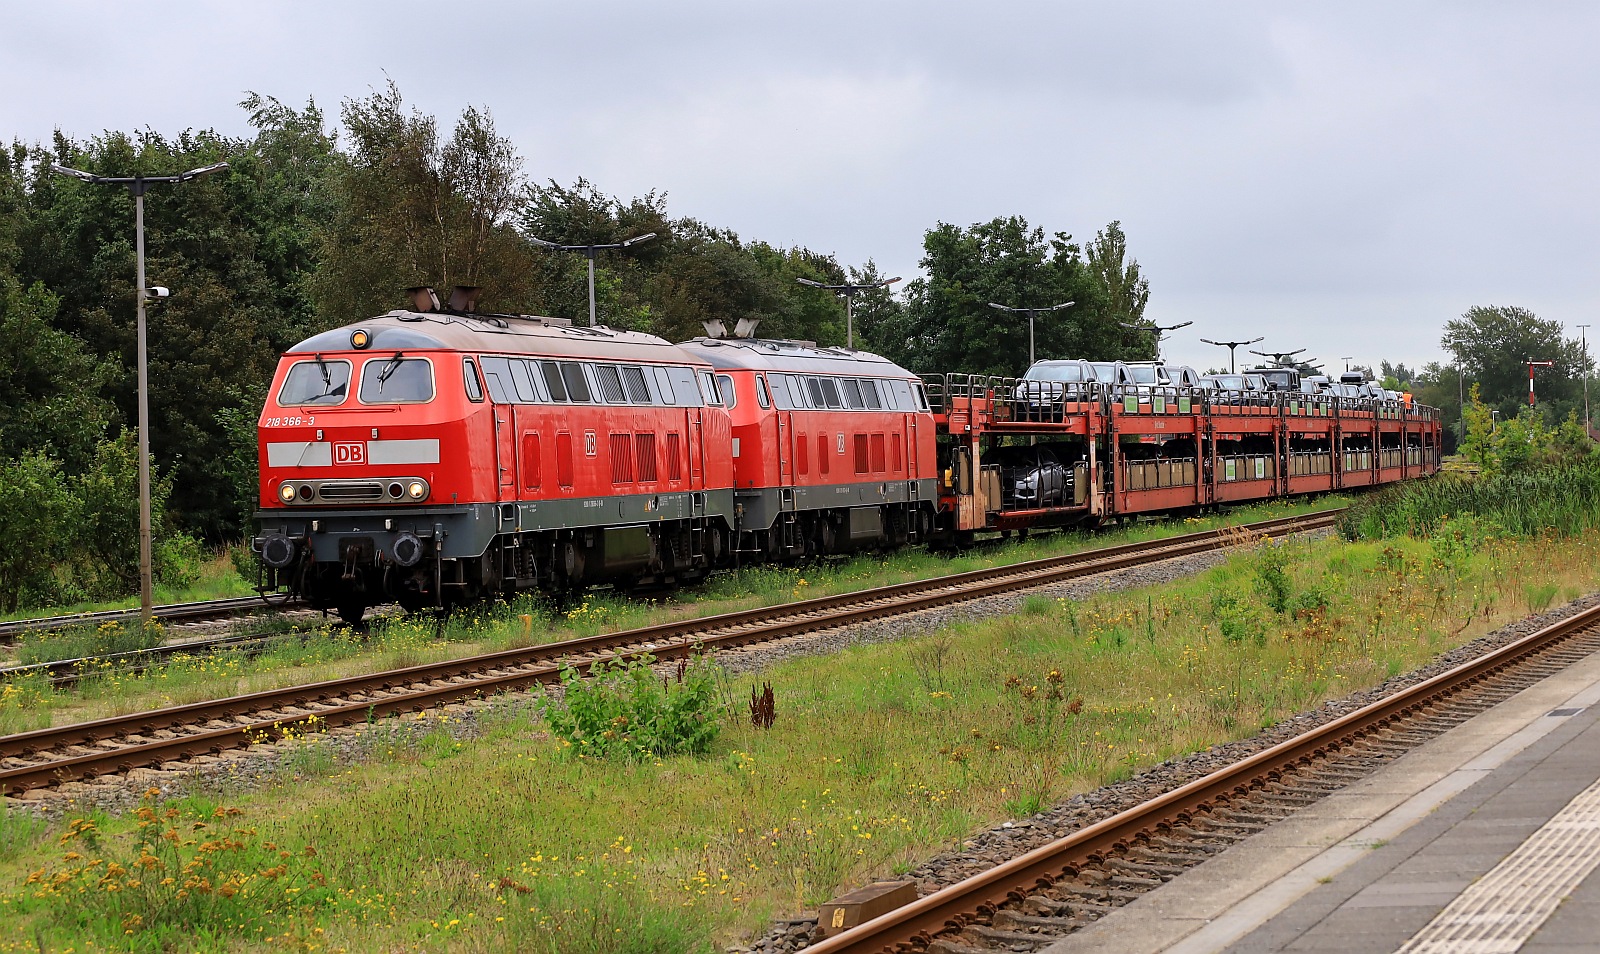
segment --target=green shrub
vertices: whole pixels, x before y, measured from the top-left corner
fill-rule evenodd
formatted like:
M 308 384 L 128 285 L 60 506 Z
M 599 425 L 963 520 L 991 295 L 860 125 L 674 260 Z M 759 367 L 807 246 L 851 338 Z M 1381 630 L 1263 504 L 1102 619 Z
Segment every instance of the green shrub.
M 1256 557 L 1254 567 L 1257 588 L 1266 604 L 1278 614 L 1288 614 L 1293 597 L 1293 585 L 1287 570 L 1289 559 L 1288 551 L 1282 544 L 1264 544 Z
M 1355 503 L 1340 516 L 1338 530 L 1345 538 L 1375 540 L 1403 534 L 1426 540 L 1452 525 L 1460 528 L 1462 545 L 1472 546 L 1497 535 L 1536 536 L 1543 533 L 1576 535 L 1600 531 L 1600 460 L 1585 460 L 1478 477 L 1440 477 L 1388 487 Z
M 598 661 L 590 669 L 587 680 L 570 666 L 560 673 L 565 691 L 565 704 L 548 706 L 545 717 L 555 735 L 569 743 L 582 756 L 639 760 L 682 754 L 699 755 L 708 752 L 720 732 L 724 703 L 718 691 L 720 669 L 708 657 L 697 655 L 679 663 L 674 675 L 655 676 L 652 656 L 644 654 L 624 660 Z

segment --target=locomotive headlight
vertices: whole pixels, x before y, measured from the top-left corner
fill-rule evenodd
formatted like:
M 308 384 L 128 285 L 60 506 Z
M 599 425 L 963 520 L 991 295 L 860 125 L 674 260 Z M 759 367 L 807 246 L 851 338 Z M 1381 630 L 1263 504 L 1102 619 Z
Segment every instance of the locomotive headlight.
M 428 492 L 428 484 L 424 481 L 419 479 L 410 481 L 407 486 L 407 493 L 413 499 L 419 500 L 425 498 Z
M 285 503 L 289 503 L 293 501 L 296 495 L 296 489 L 292 483 L 286 482 L 280 486 L 278 493 L 281 501 Z
M 359 329 L 352 332 L 350 338 L 350 342 L 353 348 L 358 349 L 366 349 L 371 342 L 371 337 L 370 332 L 364 329 Z

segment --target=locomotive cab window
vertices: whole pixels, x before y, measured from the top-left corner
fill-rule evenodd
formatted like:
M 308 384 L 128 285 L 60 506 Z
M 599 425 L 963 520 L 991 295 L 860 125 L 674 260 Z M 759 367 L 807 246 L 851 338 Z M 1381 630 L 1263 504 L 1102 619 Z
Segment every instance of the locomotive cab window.
M 718 393 L 715 378 L 711 372 L 702 371 L 698 374 L 702 399 L 707 406 L 716 406 L 722 404 L 722 399 Z
M 733 379 L 728 375 L 723 374 L 715 376 L 722 403 L 725 408 L 732 409 L 737 405 L 737 397 L 735 392 Z
M 328 406 L 342 404 L 347 397 L 352 365 L 347 361 L 325 361 L 319 356 L 316 360 L 296 362 L 290 369 L 279 392 L 278 405 L 285 406 L 317 405 Z
M 463 376 L 465 391 L 470 402 L 477 403 L 482 403 L 484 395 L 474 362 L 471 358 L 463 358 Z
M 757 398 L 759 406 L 764 409 L 769 409 L 771 406 L 771 398 L 769 394 L 767 382 L 764 377 L 757 375 L 755 379 L 756 383 Z
M 405 358 L 397 352 L 392 358 L 373 358 L 363 365 L 359 395 L 360 402 L 367 404 L 423 403 L 433 400 L 434 392 L 433 367 L 428 360 L 420 358 Z

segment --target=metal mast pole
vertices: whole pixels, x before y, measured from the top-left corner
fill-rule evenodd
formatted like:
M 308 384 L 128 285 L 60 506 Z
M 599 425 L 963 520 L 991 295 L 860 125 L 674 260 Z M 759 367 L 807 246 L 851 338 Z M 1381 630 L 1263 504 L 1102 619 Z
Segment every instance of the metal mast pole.
M 1590 430 L 1591 424 L 1589 401 L 1588 377 L 1589 363 L 1586 340 L 1586 330 L 1589 324 L 1579 324 L 1581 334 L 1584 359 L 1582 371 L 1583 375 L 1584 405 L 1584 420 L 1586 432 Z
M 146 184 L 137 180 L 132 186 L 136 208 L 136 271 L 138 390 L 138 421 L 141 620 L 146 627 L 151 623 L 153 612 L 152 533 L 150 470 L 146 311 L 145 256 L 145 243 L 143 223 L 143 198 Z
M 855 288 L 844 292 L 847 308 L 847 349 L 853 349 L 853 299 L 855 292 Z
M 596 326 L 597 320 L 595 289 L 595 249 L 591 246 L 587 251 L 588 290 L 590 327 Z

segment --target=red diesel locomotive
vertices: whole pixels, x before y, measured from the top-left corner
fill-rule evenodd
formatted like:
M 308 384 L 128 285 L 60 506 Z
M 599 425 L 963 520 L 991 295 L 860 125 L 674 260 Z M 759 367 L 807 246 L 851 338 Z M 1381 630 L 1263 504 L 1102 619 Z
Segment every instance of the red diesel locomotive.
M 265 567 L 263 590 L 287 590 L 354 623 L 369 606 L 394 601 L 409 609 L 451 605 L 516 589 L 560 589 L 600 582 L 676 581 L 696 578 L 726 561 L 734 526 L 730 422 L 707 362 L 654 335 L 574 326 L 567 320 L 471 313 L 471 293 L 458 290 L 449 309 L 441 308 L 431 289 L 418 289 L 414 308 L 315 335 L 283 356 L 259 423 L 261 529 L 254 545 Z
M 732 419 L 736 548 L 739 554 L 768 559 L 824 555 L 865 547 L 906 545 L 934 531 L 938 470 L 935 424 L 921 379 L 878 355 L 848 349 L 816 347 L 815 343 L 727 336 L 720 322 L 708 322 L 709 336 L 686 342 L 681 347 L 715 367 L 720 391 Z M 753 323 L 741 323 L 741 336 L 754 332 Z

